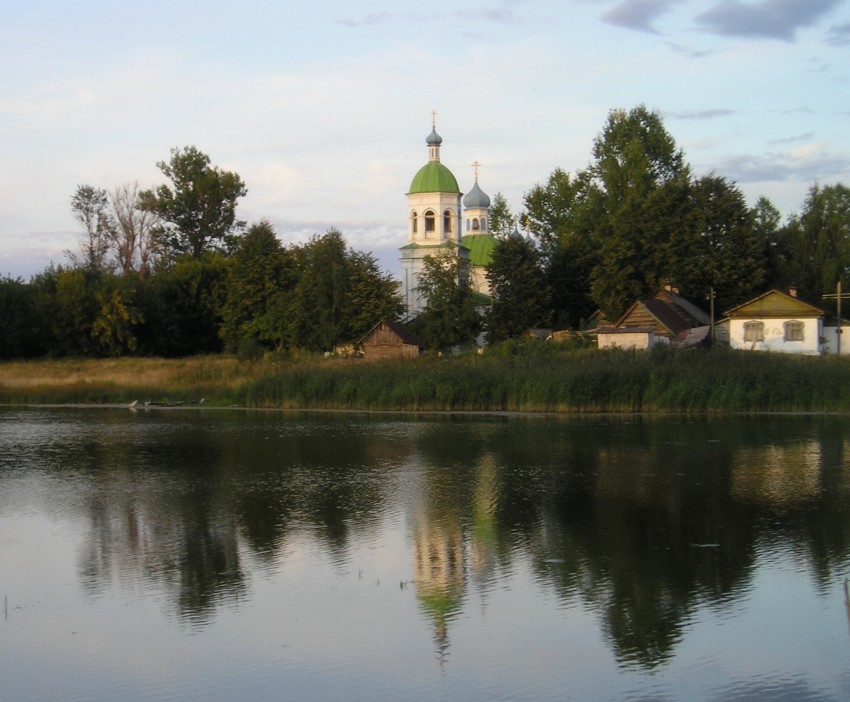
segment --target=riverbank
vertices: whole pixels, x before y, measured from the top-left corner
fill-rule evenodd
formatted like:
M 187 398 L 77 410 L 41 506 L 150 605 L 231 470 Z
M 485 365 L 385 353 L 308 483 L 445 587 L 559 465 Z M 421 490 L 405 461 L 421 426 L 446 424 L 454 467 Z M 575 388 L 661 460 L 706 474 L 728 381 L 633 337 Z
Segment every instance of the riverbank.
M 229 356 L 208 356 L 179 359 L 136 358 L 44 360 L 0 363 L 0 403 L 5 404 L 193 404 L 254 408 L 422 411 L 623 412 L 765 412 L 850 411 L 850 359 L 834 357 L 804 357 L 776 354 L 734 352 L 727 349 L 679 352 L 661 349 L 649 353 L 582 349 L 558 349 L 556 344 L 516 343 L 479 355 L 473 354 L 450 358 L 426 357 L 394 361 L 368 362 L 361 359 L 267 357 L 260 360 L 242 360 Z

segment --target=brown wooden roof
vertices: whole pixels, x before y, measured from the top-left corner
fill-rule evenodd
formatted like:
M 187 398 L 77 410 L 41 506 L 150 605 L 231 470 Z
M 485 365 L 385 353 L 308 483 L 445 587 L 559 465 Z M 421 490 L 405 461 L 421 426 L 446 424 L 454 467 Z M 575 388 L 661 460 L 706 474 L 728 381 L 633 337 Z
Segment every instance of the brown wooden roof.
M 387 320 L 381 320 L 357 343 L 361 345 L 369 344 L 371 339 L 375 338 L 380 332 L 389 332 L 396 337 L 400 343 L 419 347 L 421 349 L 425 349 L 425 343 L 409 330 L 405 325 L 400 322 Z
M 659 334 L 673 339 L 689 329 L 710 324 L 709 316 L 702 310 L 679 295 L 667 290 L 659 290 L 651 298 L 634 302 L 617 322 L 615 327 L 652 327 Z

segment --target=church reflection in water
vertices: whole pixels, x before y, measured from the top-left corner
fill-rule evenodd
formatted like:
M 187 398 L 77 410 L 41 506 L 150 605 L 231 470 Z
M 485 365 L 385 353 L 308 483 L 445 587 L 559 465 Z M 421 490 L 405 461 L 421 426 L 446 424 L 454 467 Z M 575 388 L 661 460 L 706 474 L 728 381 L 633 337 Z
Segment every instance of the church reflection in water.
M 846 507 L 850 494 L 849 427 L 825 419 L 781 426 L 735 422 L 549 422 L 541 420 L 383 423 L 377 420 L 326 419 L 269 437 L 277 425 L 183 428 L 180 447 L 161 450 L 159 435 L 141 436 L 133 446 L 121 431 L 101 436 L 98 450 L 80 456 L 85 484 L 74 504 L 83 508 L 91 527 L 78 559 L 79 576 L 91 595 L 114 588 L 157 588 L 177 618 L 193 626 L 204 626 L 221 606 L 249 598 L 257 567 L 274 570 L 318 552 L 342 574 L 351 569 L 350 554 L 366 543 L 398 543 L 401 528 L 407 552 L 386 546 L 386 557 L 405 588 L 414 591 L 420 613 L 431 630 L 440 662 L 448 659 L 452 627 L 480 597 L 497 587 L 513 587 L 512 577 L 521 566 L 533 568 L 533 580 L 564 602 L 597 614 L 606 640 L 619 661 L 652 669 L 673 655 L 697 609 L 711 603 L 725 605 L 749 593 L 761 548 L 790 549 L 826 588 L 850 557 L 850 520 Z M 341 436 L 316 447 L 316 437 L 333 429 Z M 384 517 L 403 514 L 401 522 Z

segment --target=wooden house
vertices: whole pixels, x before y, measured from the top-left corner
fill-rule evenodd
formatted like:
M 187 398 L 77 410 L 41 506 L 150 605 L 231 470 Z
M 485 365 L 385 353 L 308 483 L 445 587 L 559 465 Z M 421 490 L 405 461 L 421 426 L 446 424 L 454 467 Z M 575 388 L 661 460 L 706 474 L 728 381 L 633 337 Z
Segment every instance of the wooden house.
M 597 328 L 597 344 L 599 348 L 613 347 L 628 348 L 651 348 L 658 343 L 676 345 L 691 346 L 708 340 L 711 321 L 709 315 L 700 308 L 684 298 L 673 289 L 666 288 L 658 291 L 650 298 L 634 302 L 613 326 Z
M 419 356 L 425 347 L 424 343 L 420 340 L 402 323 L 393 321 L 381 320 L 357 343 L 362 349 L 364 358 L 369 359 L 397 358 L 401 357 L 410 358 Z

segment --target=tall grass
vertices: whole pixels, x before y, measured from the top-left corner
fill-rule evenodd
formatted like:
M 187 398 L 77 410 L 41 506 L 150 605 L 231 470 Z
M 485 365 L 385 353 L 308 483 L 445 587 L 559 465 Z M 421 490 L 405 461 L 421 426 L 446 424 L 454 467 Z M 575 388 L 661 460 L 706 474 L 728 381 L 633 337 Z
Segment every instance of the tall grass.
M 624 412 L 737 412 L 850 411 L 850 358 L 812 357 L 729 351 L 673 351 L 665 348 L 649 352 L 565 348 L 558 344 L 533 341 L 498 346 L 482 354 L 448 358 L 427 357 L 369 362 L 360 359 L 288 358 L 271 357 L 251 362 L 220 355 L 177 360 L 141 359 L 44 361 L 0 364 L 0 403 L 68 403 L 191 402 L 204 398 L 209 405 L 257 408 L 435 411 Z

